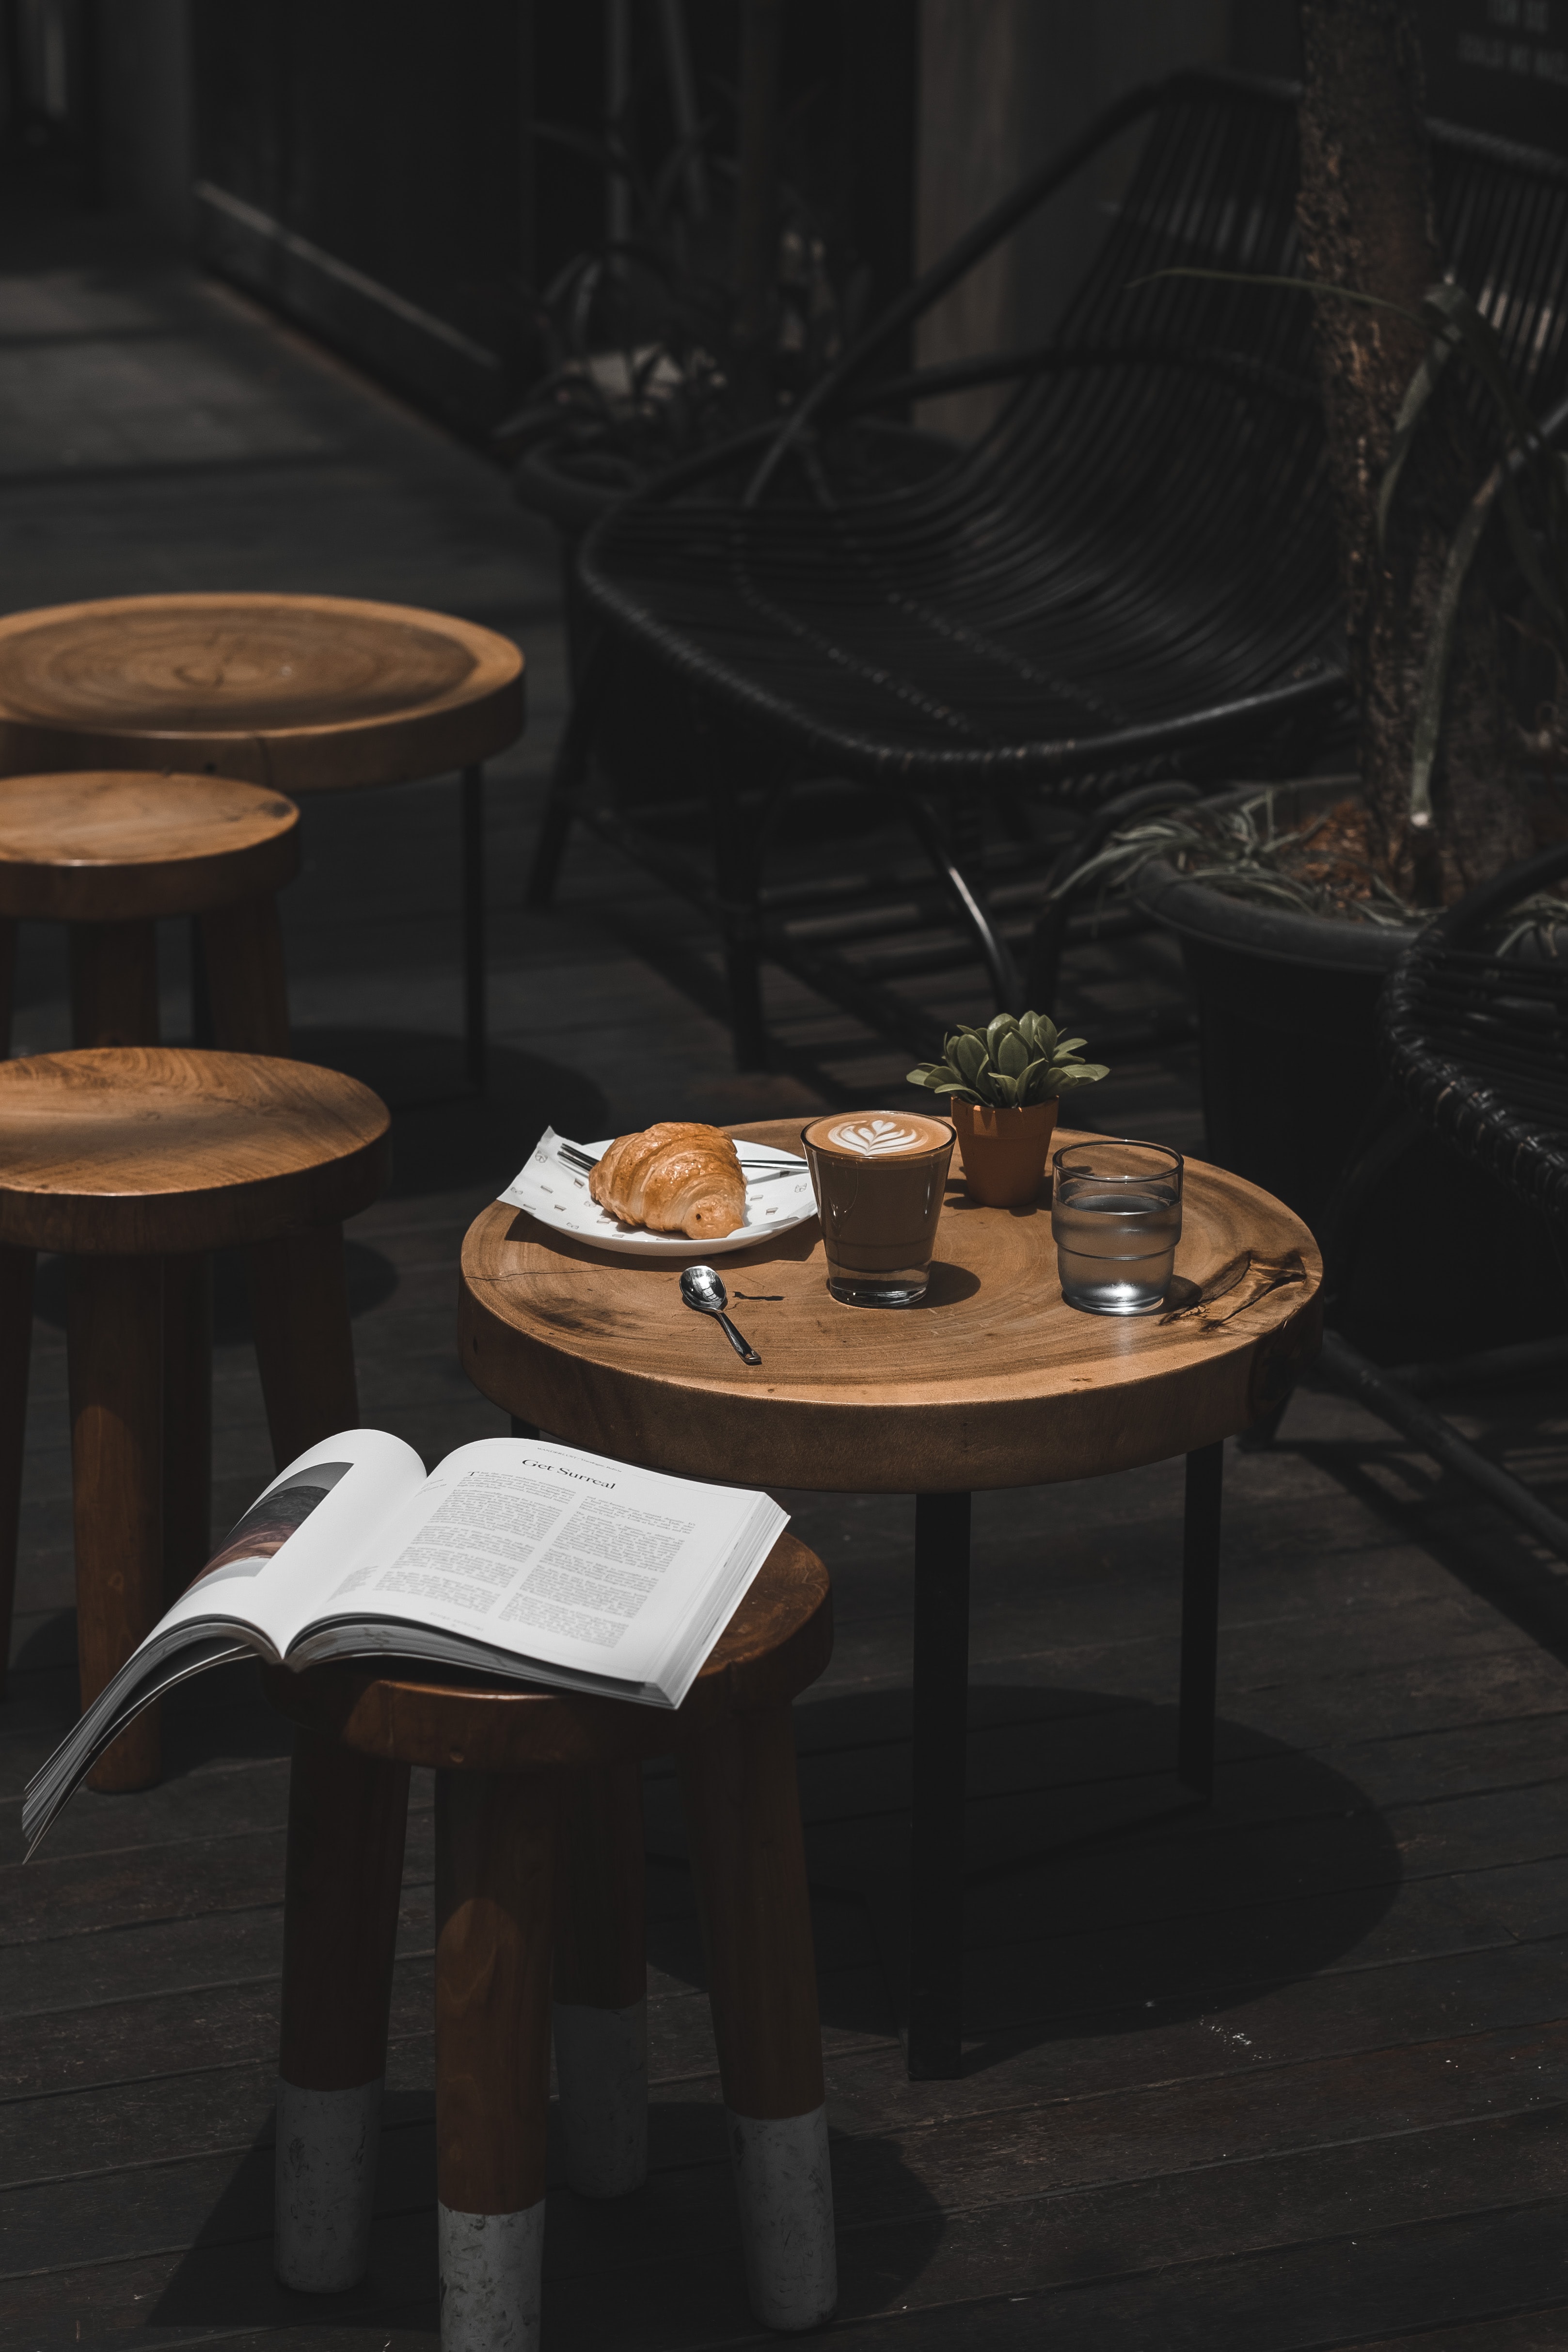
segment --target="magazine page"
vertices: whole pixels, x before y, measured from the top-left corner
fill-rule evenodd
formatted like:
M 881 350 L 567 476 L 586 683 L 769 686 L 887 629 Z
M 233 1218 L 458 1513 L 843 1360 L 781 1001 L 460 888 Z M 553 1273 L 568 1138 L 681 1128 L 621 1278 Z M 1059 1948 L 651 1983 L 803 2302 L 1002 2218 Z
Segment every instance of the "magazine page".
M 23 1812 L 29 1853 L 99 1755 L 159 1695 L 191 1675 L 249 1652 L 281 1657 L 302 1616 L 312 1612 L 363 1539 L 423 1481 L 423 1464 L 411 1447 L 383 1433 L 356 1429 L 306 1450 L 275 1479 L 225 1538 L 214 1558 L 89 1706 L 71 1732 L 29 1781 Z
M 315 1616 L 362 1546 L 374 1543 L 380 1527 L 424 1483 L 424 1463 L 410 1445 L 384 1432 L 358 1428 L 309 1447 L 276 1477 L 230 1530 L 207 1565 L 160 1622 L 159 1635 L 193 1622 L 217 1619 L 254 1628 L 281 1656 L 303 1622 Z
M 679 1641 L 754 1519 L 769 1546 L 788 1516 L 758 1493 L 668 1477 L 541 1440 L 497 1439 L 470 1444 L 449 1455 L 408 1505 L 387 1520 L 299 1637 L 303 1651 L 330 1624 L 401 1618 L 442 1628 L 524 1657 L 538 1656 L 592 1676 L 635 1685 L 654 1681 L 661 1663 Z

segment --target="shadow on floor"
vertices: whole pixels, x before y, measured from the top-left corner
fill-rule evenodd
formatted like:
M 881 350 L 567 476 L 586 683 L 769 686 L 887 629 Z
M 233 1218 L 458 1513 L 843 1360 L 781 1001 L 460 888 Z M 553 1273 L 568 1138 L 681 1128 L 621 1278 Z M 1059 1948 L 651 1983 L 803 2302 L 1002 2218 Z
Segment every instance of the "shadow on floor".
M 656 2099 L 650 2111 L 650 2180 L 629 2197 L 600 2203 L 551 2185 L 546 2231 L 544 2339 L 555 2351 L 637 2340 L 666 2344 L 752 2336 L 722 2109 L 709 2101 Z M 269 2132 L 239 2160 L 192 2245 L 138 2330 L 368 2329 L 373 2325 L 435 2328 L 434 2131 L 427 2095 L 389 2097 L 383 2124 L 370 2273 L 361 2288 L 332 2298 L 296 2295 L 271 2275 L 272 2155 Z M 879 2307 L 924 2268 L 946 2226 L 936 2200 L 903 2164 L 892 2142 L 869 2137 L 834 2144 L 835 2197 L 841 2211 L 841 2295 L 846 2308 Z M 843 2223 L 864 2216 L 899 2220 L 895 2245 L 880 2231 L 862 2234 Z M 550 2179 L 559 2179 L 559 2111 L 552 2106 Z

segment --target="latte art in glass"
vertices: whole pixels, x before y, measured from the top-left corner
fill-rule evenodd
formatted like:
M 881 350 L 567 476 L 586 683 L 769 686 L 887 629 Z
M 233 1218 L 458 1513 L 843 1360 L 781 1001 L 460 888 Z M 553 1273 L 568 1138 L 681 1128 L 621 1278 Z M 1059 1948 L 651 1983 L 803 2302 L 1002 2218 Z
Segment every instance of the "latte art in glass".
M 813 1130 L 813 1140 L 831 1149 L 865 1159 L 928 1153 L 947 1142 L 950 1130 L 935 1121 L 916 1117 L 907 1118 L 882 1116 L 863 1116 Z

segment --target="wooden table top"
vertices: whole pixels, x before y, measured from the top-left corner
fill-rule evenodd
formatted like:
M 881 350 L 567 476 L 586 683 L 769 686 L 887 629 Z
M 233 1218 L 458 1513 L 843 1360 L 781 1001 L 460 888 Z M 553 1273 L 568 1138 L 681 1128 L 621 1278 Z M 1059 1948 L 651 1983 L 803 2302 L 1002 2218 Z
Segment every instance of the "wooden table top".
M 230 774 L 289 793 L 393 782 L 479 762 L 513 742 L 524 727 L 523 656 L 498 634 L 436 612 L 335 597 L 237 593 L 185 593 L 116 599 L 24 612 L 0 619 L 0 768 L 9 772 L 59 768 L 175 767 Z
M 818 1223 L 719 1261 L 737 1324 L 763 1358 L 758 1369 L 743 1367 L 715 1324 L 682 1307 L 677 1290 L 681 1260 L 637 1263 L 557 1236 L 527 1214 L 495 1203 L 470 1226 L 461 1257 L 460 1342 L 465 1368 L 483 1392 L 518 1418 L 594 1451 L 697 1478 L 845 1491 L 945 1491 L 1050 1483 L 1165 1459 L 1246 1428 L 1278 1400 L 1317 1350 L 1322 1263 L 1309 1230 L 1279 1202 L 1233 1174 L 1188 1159 L 1174 1307 L 1176 1316 L 1119 1318 L 1082 1314 L 1061 1302 L 1048 1203 L 1019 1212 L 979 1208 L 950 1182 L 925 1302 L 902 1311 L 845 1307 L 829 1297 Z M 801 1120 L 732 1127 L 737 1137 L 798 1150 Z M 1219 1295 L 1201 1299 L 1248 1252 L 1253 1262 Z M 1265 1265 L 1297 1268 L 1296 1278 L 1270 1288 Z M 1054 1144 L 1089 1139 L 1062 1130 Z

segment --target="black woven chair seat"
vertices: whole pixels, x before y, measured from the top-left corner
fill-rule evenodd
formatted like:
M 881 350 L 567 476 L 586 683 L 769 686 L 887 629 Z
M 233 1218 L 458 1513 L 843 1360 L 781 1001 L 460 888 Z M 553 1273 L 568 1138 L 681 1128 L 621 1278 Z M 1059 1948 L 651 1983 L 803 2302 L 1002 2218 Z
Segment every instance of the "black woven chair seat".
M 1561 845 L 1479 889 L 1420 935 L 1386 984 L 1379 1015 L 1393 1082 L 1411 1108 L 1465 1155 L 1563 1229 L 1568 1227 L 1568 952 L 1554 953 L 1528 938 L 1514 953 L 1500 954 L 1474 942 L 1483 926 L 1495 925 L 1506 908 L 1568 872 L 1568 845 Z M 1568 927 L 1556 940 L 1568 949 Z

